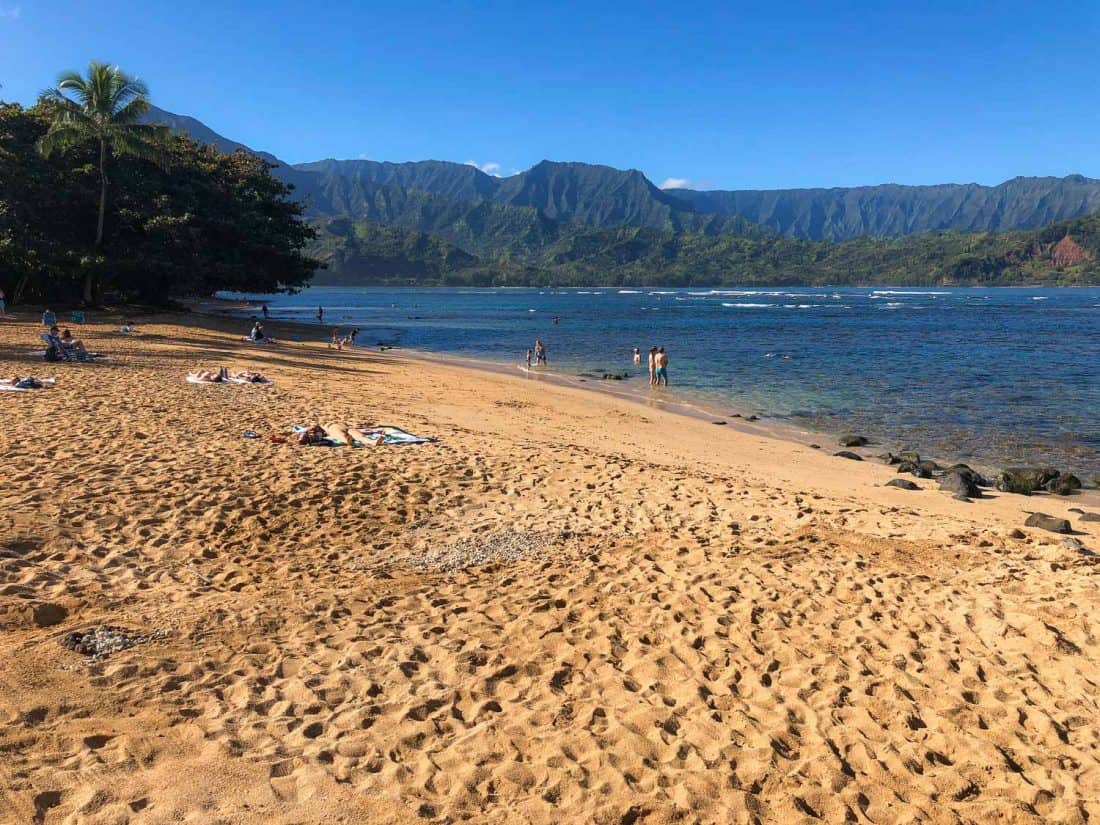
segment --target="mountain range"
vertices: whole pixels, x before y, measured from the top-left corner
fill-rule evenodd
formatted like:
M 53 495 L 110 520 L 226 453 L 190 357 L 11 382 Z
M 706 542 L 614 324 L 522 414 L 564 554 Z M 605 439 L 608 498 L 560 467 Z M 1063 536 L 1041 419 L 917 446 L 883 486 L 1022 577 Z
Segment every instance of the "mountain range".
M 1006 233 L 1039 229 L 1100 211 L 1100 180 L 1083 177 L 1018 177 L 996 186 L 949 184 L 926 186 L 878 185 L 851 188 L 707 191 L 658 188 L 639 171 L 585 163 L 545 161 L 510 177 L 494 177 L 469 164 L 432 160 L 401 163 L 330 159 L 290 165 L 267 153 L 255 152 L 274 165 L 273 173 L 294 186 L 320 236 L 312 252 L 326 261 L 331 271 L 324 279 L 445 277 L 461 270 L 480 270 L 480 278 L 529 280 L 540 269 L 551 283 L 585 273 L 607 278 L 608 268 L 638 273 L 638 262 L 677 261 L 676 266 L 715 272 L 707 255 L 731 264 L 731 248 L 741 249 L 732 269 L 747 277 L 762 244 L 781 251 L 777 260 L 838 259 L 836 251 L 813 242 L 853 243 L 850 249 L 894 248 L 912 248 L 903 238 L 925 234 Z M 255 151 L 215 132 L 196 119 L 153 108 L 148 118 L 224 151 Z M 920 247 L 961 256 L 959 244 L 917 243 Z M 1014 255 L 1014 265 L 1038 259 L 1033 242 L 1030 255 Z M 565 268 L 558 278 L 545 271 Z

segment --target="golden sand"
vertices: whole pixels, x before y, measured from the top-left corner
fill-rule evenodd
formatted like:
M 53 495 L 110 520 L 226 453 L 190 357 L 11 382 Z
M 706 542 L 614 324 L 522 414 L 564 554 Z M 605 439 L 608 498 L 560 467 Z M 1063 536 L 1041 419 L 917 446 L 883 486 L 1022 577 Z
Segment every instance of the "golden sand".
M 78 333 L 113 359 L 96 365 L 48 365 L 29 356 L 38 327 L 0 321 L 0 374 L 57 375 L 56 389 L 0 395 L 0 822 L 23 823 L 817 823 L 1082 823 L 1100 818 L 1100 601 L 1096 559 L 1037 529 L 1012 537 L 1031 509 L 1071 518 L 1085 547 L 1100 552 L 1100 527 L 1067 511 L 1090 499 L 1000 495 L 966 504 L 937 491 L 883 488 L 893 469 L 575 389 L 415 360 L 400 353 L 331 352 L 318 343 L 249 347 L 237 322 L 162 315 L 128 338 L 97 322 Z M 326 420 L 397 425 L 439 441 L 412 447 L 314 448 L 242 439 L 241 431 L 285 432 L 291 424 Z M 95 662 L 61 646 L 64 634 L 101 625 L 153 638 Z M 193 368 L 260 369 L 275 386 L 194 386 L 182 379 Z M 439 570 L 485 557 L 491 564 Z

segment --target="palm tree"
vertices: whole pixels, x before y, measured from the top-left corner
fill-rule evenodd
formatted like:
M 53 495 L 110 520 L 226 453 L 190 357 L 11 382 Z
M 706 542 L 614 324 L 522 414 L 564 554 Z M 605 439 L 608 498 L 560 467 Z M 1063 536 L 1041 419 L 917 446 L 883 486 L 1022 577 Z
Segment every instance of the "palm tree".
M 147 86 L 140 80 L 130 76 L 117 67 L 91 61 L 85 78 L 73 70 L 60 74 L 56 87 L 43 93 L 40 100 L 51 110 L 52 122 L 47 132 L 38 142 L 38 149 L 44 156 L 95 141 L 99 151 L 100 197 L 94 247 L 97 258 L 101 254 L 109 180 L 107 172 L 110 155 L 130 155 L 156 161 L 162 156 L 155 140 L 166 131 L 164 127 L 138 122 L 150 107 Z M 89 304 L 99 299 L 94 265 L 88 268 L 84 281 L 84 302 Z

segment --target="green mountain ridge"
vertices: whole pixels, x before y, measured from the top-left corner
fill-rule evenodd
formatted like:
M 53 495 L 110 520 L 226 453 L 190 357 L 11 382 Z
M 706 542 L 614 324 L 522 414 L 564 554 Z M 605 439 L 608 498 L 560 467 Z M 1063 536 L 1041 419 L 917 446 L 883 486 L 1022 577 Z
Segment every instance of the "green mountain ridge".
M 949 184 L 926 187 L 886 186 L 761 192 L 702 192 L 659 189 L 640 172 L 590 164 L 546 161 L 509 178 L 494 178 L 471 165 L 440 161 L 392 163 L 363 160 L 328 160 L 289 166 L 266 154 L 276 174 L 295 186 L 318 237 L 308 251 L 329 266 L 316 283 L 436 283 L 559 284 L 908 283 L 1096 283 L 1100 243 L 1096 218 L 1080 217 L 1100 208 L 1100 182 L 1086 178 L 1017 178 L 995 187 Z M 174 128 L 206 129 L 194 119 L 153 115 Z M 991 230 L 1035 221 L 1051 224 L 1042 229 Z M 798 235 L 857 235 L 839 242 Z M 1071 255 L 1056 253 L 1053 248 L 1068 236 Z M 766 221 L 760 226 L 734 210 L 742 210 Z M 205 130 L 231 148 L 249 149 Z

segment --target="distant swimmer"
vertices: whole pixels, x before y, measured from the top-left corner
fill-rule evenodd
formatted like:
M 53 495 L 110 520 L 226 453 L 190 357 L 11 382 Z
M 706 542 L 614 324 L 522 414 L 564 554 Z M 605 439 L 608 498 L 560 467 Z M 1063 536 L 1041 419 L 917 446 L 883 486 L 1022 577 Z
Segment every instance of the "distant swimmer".
M 322 306 L 318 306 L 316 316 L 319 323 L 323 323 L 324 311 Z
M 269 319 L 269 309 L 266 303 L 261 307 L 263 317 L 265 320 Z
M 656 385 L 656 356 L 658 351 L 658 347 L 651 347 L 648 354 L 648 361 L 649 381 L 651 385 Z
M 640 365 L 640 361 L 641 355 L 640 348 L 635 347 L 632 352 L 634 365 Z
M 663 346 L 658 349 L 654 359 L 655 367 L 655 382 L 658 386 L 662 384 L 667 387 L 668 385 L 668 356 Z
M 552 321 L 554 325 L 558 325 L 560 322 L 560 316 L 554 316 Z

